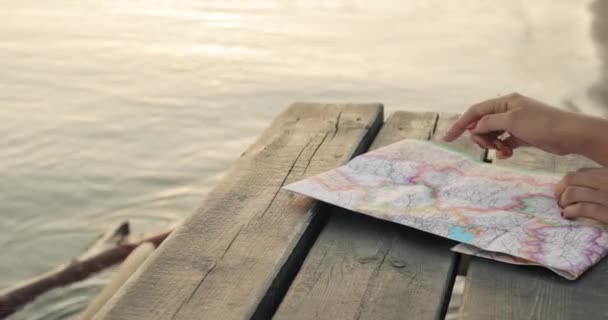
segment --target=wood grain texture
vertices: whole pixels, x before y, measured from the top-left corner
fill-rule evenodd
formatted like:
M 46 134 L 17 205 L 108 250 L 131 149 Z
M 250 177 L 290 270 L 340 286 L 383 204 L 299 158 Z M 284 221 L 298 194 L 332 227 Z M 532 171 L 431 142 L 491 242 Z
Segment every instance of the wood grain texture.
M 443 317 L 454 279 L 458 256 L 449 250 L 454 243 L 448 240 L 393 223 L 379 220 L 333 207 L 328 223 L 315 243 L 273 319 L 435 319 Z M 438 115 L 434 113 L 419 113 L 397 112 L 390 117 L 375 140 L 372 149 L 380 147 L 406 138 L 427 139 L 440 136 L 455 119 L 456 115 L 442 115 L 436 123 Z M 465 140 L 461 139 L 452 146 L 480 157 L 482 151 Z
M 269 318 L 276 308 L 321 226 L 319 217 L 314 209 L 316 202 L 280 189 L 286 184 L 340 165 L 367 148 L 381 126 L 383 117 L 382 106 L 377 104 L 331 105 L 296 103 L 282 113 L 249 149 L 209 195 L 203 205 L 172 234 L 142 268 L 127 283 L 95 319 L 228 319 Z
M 462 320 L 511 319 L 550 319 L 554 320 L 575 319 L 608 319 L 608 261 L 604 260 L 574 282 L 564 279 L 545 268 L 537 267 L 512 265 L 491 260 L 473 257 L 468 270 L 464 298 L 460 314 Z M 514 157 L 508 160 L 494 160 L 500 165 L 516 166 L 524 168 L 557 172 L 572 171 L 580 167 L 597 166 L 593 161 L 574 156 L 560 157 L 547 154 L 541 151 L 530 149 L 516 150 Z

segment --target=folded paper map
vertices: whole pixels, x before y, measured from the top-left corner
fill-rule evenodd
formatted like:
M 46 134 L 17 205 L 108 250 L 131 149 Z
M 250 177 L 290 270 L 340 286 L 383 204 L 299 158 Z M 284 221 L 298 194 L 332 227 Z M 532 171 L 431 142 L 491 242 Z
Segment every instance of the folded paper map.
M 356 157 L 345 165 L 330 171 L 287 185 L 285 189 L 351 210 L 418 229 L 460 242 L 452 250 L 463 253 L 515 264 L 527 264 L 544 266 L 568 279 L 575 279 L 604 257 L 608 251 L 608 226 L 586 219 L 567 220 L 562 218 L 552 189 L 561 177 L 547 173 L 535 173 L 485 164 L 433 142 L 414 140 L 405 140 Z

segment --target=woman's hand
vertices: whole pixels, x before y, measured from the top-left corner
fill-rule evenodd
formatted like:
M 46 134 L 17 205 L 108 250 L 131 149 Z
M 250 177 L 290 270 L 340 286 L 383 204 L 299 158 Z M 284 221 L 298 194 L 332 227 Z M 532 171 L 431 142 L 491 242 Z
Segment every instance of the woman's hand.
M 602 164 L 608 165 L 608 121 L 558 109 L 518 94 L 511 94 L 506 96 L 485 101 L 472 106 L 457 120 L 444 137 L 445 141 L 453 141 L 467 130 L 471 133 L 471 139 L 482 147 L 489 149 L 498 149 L 497 154 L 498 158 L 508 158 L 513 154 L 513 150 L 521 146 L 532 146 L 554 154 L 563 155 L 574 153 L 585 155 Z M 506 132 L 511 136 L 503 140 L 498 138 Z
M 575 172 L 568 173 L 558 184 L 555 189 L 555 194 L 561 208 L 563 208 L 563 217 L 570 218 L 584 217 L 596 220 L 604 223 L 608 223 L 608 168 L 592 168 L 590 169 L 582 169 Z

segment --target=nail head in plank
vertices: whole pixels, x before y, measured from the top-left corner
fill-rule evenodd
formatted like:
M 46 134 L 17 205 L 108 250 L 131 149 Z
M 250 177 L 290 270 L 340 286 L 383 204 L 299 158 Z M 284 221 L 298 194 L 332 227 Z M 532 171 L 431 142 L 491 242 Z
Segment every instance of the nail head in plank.
M 98 319 L 191 319 L 195 318 L 222 319 L 268 318 L 274 311 L 312 242 L 314 230 L 321 227 L 313 208 L 316 202 L 281 190 L 283 185 L 329 169 L 344 163 L 356 154 L 367 148 L 378 131 L 383 119 L 382 106 L 377 104 L 332 105 L 296 103 L 282 113 L 248 150 L 209 195 L 204 204 L 172 234 L 134 277 L 124 287 L 102 312 Z

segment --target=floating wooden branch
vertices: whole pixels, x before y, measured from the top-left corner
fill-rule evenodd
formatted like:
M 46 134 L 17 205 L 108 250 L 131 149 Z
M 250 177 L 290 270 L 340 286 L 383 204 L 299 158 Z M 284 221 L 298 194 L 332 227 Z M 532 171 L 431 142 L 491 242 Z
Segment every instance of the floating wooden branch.
M 58 287 L 62 287 L 84 279 L 91 275 L 123 261 L 133 250 L 141 244 L 147 242 L 153 243 L 157 247 L 172 232 L 173 228 L 164 232 L 142 237 L 136 240 L 124 241 L 129 233 L 128 224 L 123 224 L 110 236 L 104 236 L 86 253 L 78 258 L 64 265 L 58 267 L 41 275 L 6 289 L 0 291 L 0 318 L 3 318 L 15 312 L 20 307 L 36 298 L 41 294 Z M 115 243 L 115 246 L 107 248 L 108 243 Z

